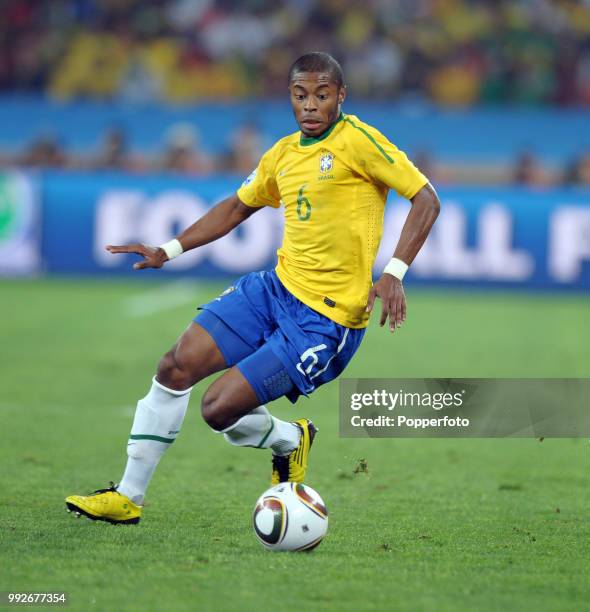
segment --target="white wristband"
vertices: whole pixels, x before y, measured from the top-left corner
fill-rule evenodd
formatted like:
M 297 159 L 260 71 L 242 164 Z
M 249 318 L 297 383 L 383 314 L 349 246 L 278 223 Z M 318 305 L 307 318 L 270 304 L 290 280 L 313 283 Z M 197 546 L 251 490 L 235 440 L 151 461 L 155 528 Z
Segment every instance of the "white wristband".
M 169 260 L 176 258 L 184 252 L 183 248 L 181 244 L 178 239 L 174 239 L 170 241 L 159 246 L 159 248 L 163 249 L 168 257 Z
M 404 276 L 407 271 L 409 267 L 405 262 L 398 258 L 393 257 L 390 261 L 384 268 L 383 273 L 388 273 L 402 281 Z

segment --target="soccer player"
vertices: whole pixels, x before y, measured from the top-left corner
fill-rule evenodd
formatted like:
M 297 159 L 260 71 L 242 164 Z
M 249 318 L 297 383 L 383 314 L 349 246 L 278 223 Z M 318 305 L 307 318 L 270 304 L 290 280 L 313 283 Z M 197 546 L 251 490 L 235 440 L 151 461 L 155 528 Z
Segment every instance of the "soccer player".
M 174 442 L 181 428 L 193 386 L 206 377 L 221 370 L 226 370 L 204 393 L 201 408 L 204 421 L 233 445 L 272 449 L 272 484 L 287 481 L 303 482 L 316 429 L 309 419 L 286 422 L 271 415 L 265 405 L 284 395 L 293 402 L 340 375 L 361 343 L 376 297 L 382 299 L 380 326 L 388 322 L 392 333 L 407 317 L 402 278 L 423 244 L 439 212 L 440 203 L 427 178 L 377 130 L 340 110 L 347 94 L 340 64 L 327 53 L 310 53 L 298 58 L 289 71 L 290 99 L 299 131 L 278 141 L 264 156 L 236 193 L 216 205 L 178 237 L 157 248 L 139 244 L 106 247 L 112 253 L 136 253 L 144 258 L 133 265 L 136 270 L 161 267 L 169 260 L 222 237 L 265 206 L 284 207 L 285 231 L 275 270 L 249 273 L 214 300 L 200 307 L 200 312 L 160 362 L 148 394 L 138 402 L 127 449 L 128 461 L 120 483 L 86 496 L 66 497 L 67 509 L 109 523 L 139 523 L 146 489 L 163 453 Z M 372 269 L 381 237 L 386 199 L 390 187 L 413 202 L 394 253 L 379 279 L 372 285 Z

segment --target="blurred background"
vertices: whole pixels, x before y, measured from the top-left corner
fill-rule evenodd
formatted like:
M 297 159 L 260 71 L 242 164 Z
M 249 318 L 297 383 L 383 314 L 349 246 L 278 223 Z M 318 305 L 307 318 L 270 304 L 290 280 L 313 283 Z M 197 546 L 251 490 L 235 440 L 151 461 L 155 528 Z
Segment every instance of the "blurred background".
M 342 62 L 350 94 L 343 109 L 374 125 L 409 154 L 440 191 L 444 209 L 433 236 L 411 270 L 411 282 L 589 289 L 590 279 L 590 0 L 291 0 L 276 3 L 265 0 L 3 0 L 0 9 L 0 273 L 125 274 L 129 263 L 105 256 L 101 246 L 109 242 L 164 241 L 241 183 L 273 141 L 296 130 L 287 98 L 286 74 L 292 61 L 309 50 L 329 51 Z M 271 264 L 281 236 L 281 216 L 266 210 L 234 236 L 177 260 L 164 273 L 210 276 L 233 275 Z M 392 193 L 378 266 L 389 256 L 407 209 Z

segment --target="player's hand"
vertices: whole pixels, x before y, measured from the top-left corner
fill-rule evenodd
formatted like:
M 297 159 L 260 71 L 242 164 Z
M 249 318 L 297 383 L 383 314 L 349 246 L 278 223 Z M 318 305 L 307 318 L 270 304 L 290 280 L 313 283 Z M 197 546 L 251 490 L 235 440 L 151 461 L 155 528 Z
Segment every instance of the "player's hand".
M 106 246 L 106 250 L 113 254 L 126 253 L 133 253 L 142 256 L 144 259 L 133 264 L 133 268 L 137 270 L 149 268 L 161 268 L 168 258 L 164 250 L 158 247 L 152 247 L 137 243 L 132 245 L 118 246 L 110 245 Z
M 376 297 L 381 298 L 382 308 L 380 320 L 380 326 L 384 326 L 389 316 L 389 327 L 391 332 L 395 331 L 396 327 L 400 328 L 406 317 L 406 301 L 403 286 L 401 281 L 390 274 L 384 273 L 381 277 L 372 287 L 368 296 L 368 301 L 366 309 L 368 313 L 372 312 Z

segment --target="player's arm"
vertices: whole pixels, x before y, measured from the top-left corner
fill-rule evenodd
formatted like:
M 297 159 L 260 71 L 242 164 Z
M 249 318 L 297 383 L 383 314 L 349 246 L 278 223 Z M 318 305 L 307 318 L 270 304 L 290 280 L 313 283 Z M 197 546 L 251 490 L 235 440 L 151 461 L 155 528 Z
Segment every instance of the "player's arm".
M 207 244 L 227 234 L 260 208 L 244 205 L 237 194 L 233 194 L 210 209 L 206 214 L 185 230 L 171 242 L 163 246 L 184 252 Z M 143 256 L 143 260 L 134 264 L 133 268 L 137 270 L 148 268 L 161 268 L 164 263 L 170 259 L 163 247 L 154 247 L 136 243 L 131 245 L 119 246 L 109 245 L 105 248 L 113 254 L 122 253 L 133 253 Z
M 378 281 L 374 284 L 369 293 L 368 299 L 367 312 L 371 312 L 376 297 L 380 298 L 382 302 L 380 325 L 383 326 L 389 316 L 389 327 L 392 332 L 406 320 L 406 301 L 401 278 L 418 253 L 425 241 L 440 211 L 440 202 L 434 189 L 430 184 L 426 184 L 411 200 L 412 205 L 405 222 L 397 245 L 392 260 Z

